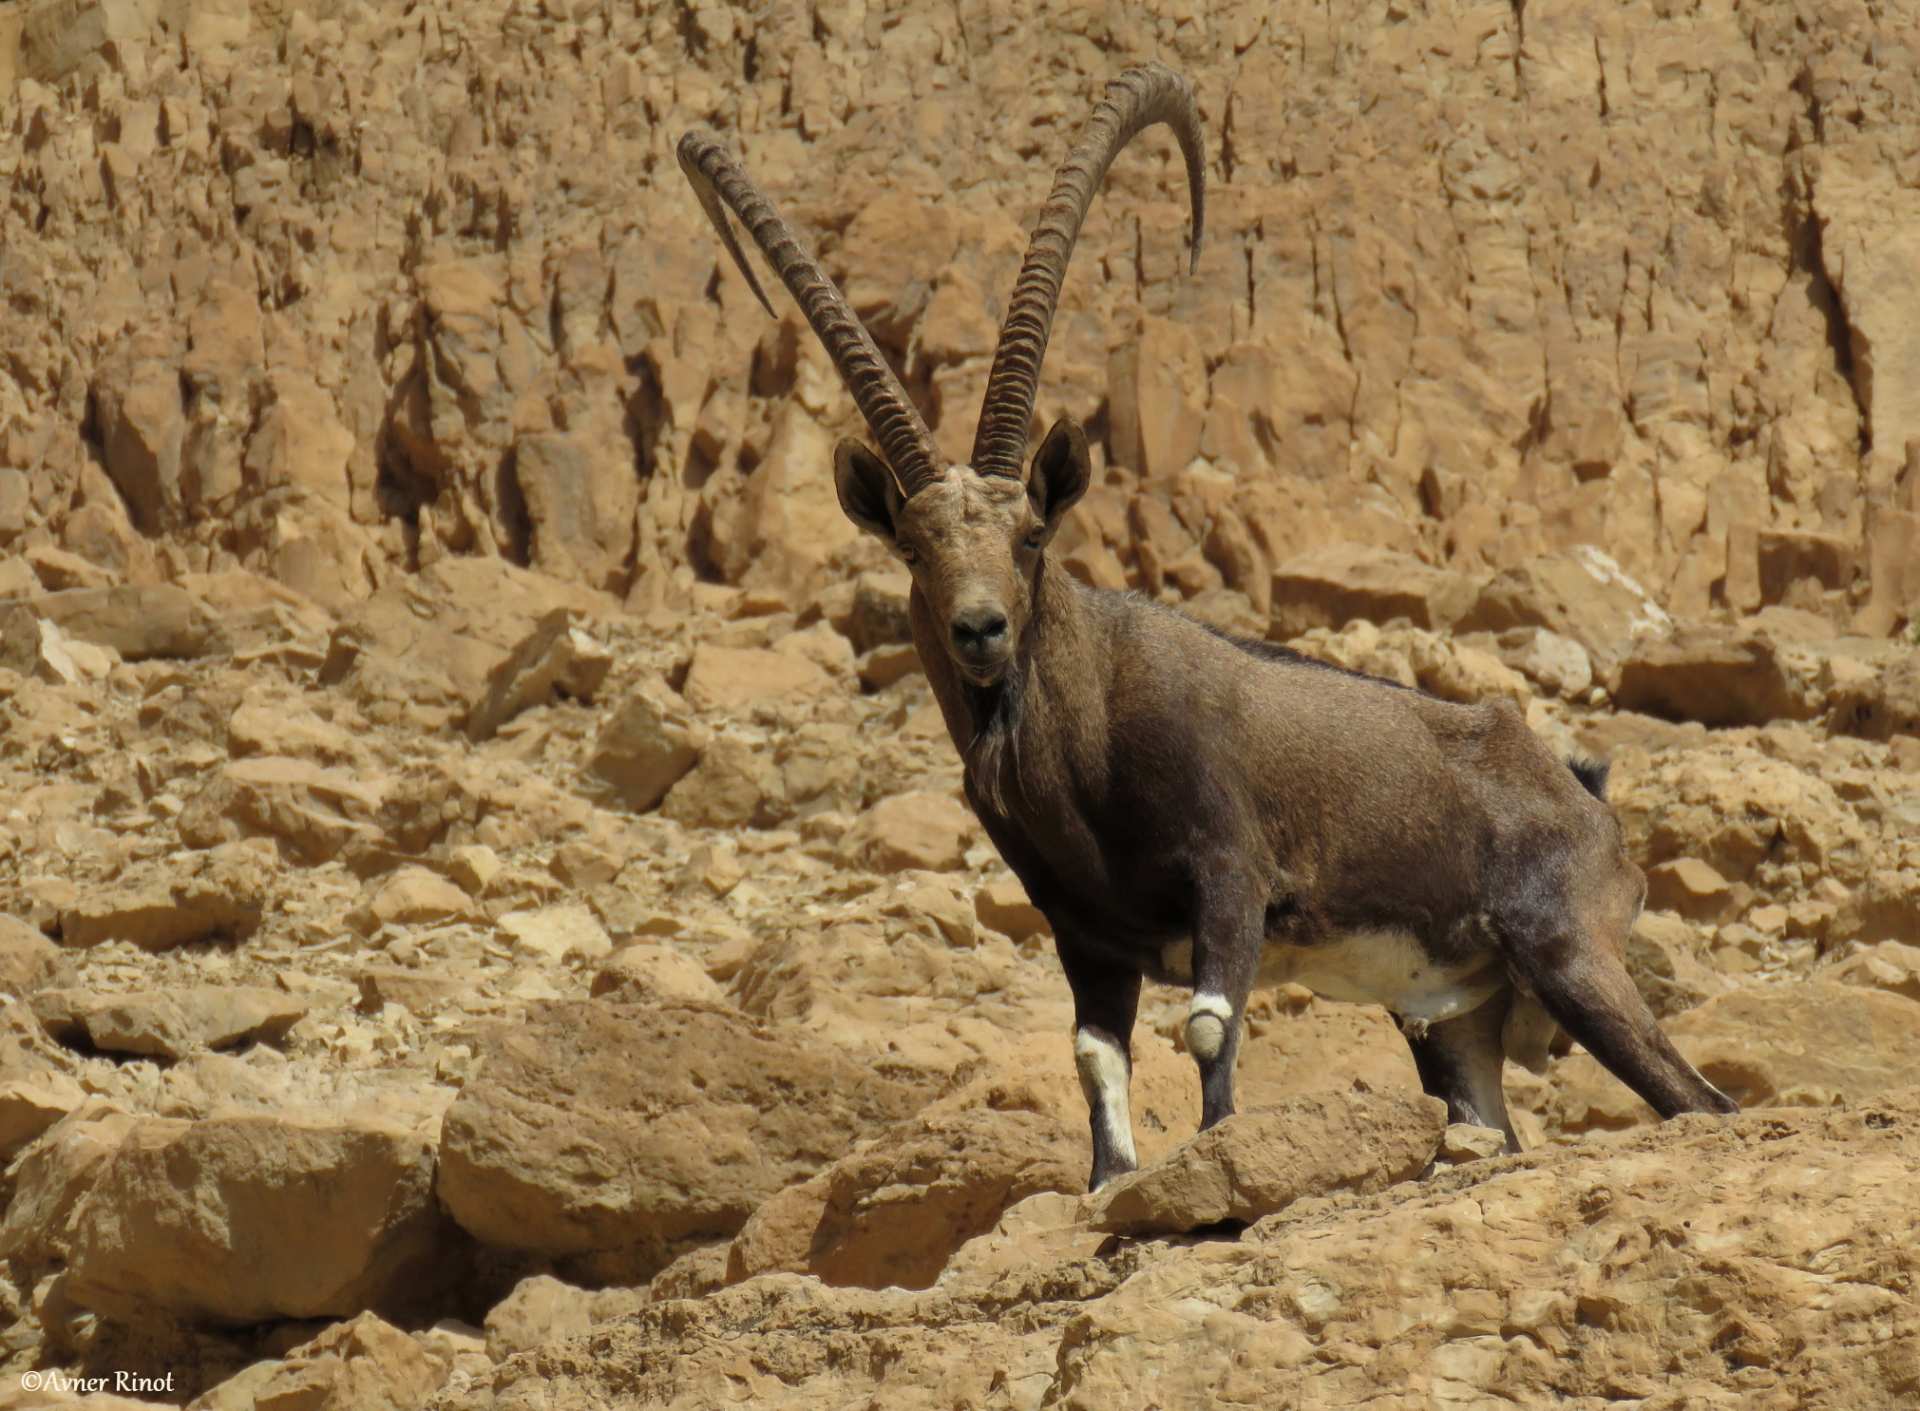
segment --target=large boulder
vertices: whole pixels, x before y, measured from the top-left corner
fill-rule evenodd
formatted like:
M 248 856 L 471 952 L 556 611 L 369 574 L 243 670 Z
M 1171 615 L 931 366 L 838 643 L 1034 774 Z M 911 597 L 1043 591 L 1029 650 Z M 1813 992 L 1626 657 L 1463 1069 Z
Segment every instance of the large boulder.
M 1610 555 L 1588 544 L 1567 551 L 1543 555 L 1498 574 L 1480 590 L 1478 597 L 1454 625 L 1459 631 L 1501 631 L 1523 627 L 1541 627 L 1577 641 L 1589 653 L 1596 676 L 1609 683 L 1638 639 L 1666 634 L 1672 619 L 1644 587 L 1628 575 Z
M 831 1284 L 919 1288 L 931 1285 L 960 1245 L 992 1228 L 1006 1207 L 1041 1191 L 1077 1191 L 1086 1180 L 1085 1121 L 1065 1118 L 1049 1095 L 1031 1083 L 998 1082 L 969 1088 L 857 1149 L 808 1181 L 785 1189 L 761 1205 L 731 1245 L 728 1270 L 730 1282 L 778 1269 L 810 1273 Z
M 1284 561 L 1272 574 L 1271 636 L 1282 641 L 1316 628 L 1337 629 L 1356 619 L 1382 624 L 1401 618 L 1420 628 L 1444 629 L 1460 618 L 1473 599 L 1473 585 L 1459 574 L 1427 565 L 1409 555 L 1376 546 L 1338 542 Z
M 433 1201 L 434 1148 L 426 1133 L 382 1118 L 294 1110 L 280 1115 L 248 1114 L 200 1120 L 138 1119 L 120 1131 L 112 1148 L 78 1170 L 71 1162 L 35 1166 L 36 1179 L 62 1178 L 76 1186 L 70 1199 L 49 1191 L 35 1203 L 69 1210 L 53 1237 L 67 1264 L 66 1292 L 75 1304 L 118 1321 L 142 1322 L 157 1314 L 179 1319 L 245 1324 L 275 1319 L 350 1316 L 368 1308 L 401 1307 L 432 1292 L 440 1275 L 454 1273 L 445 1225 Z
M 828 1165 L 852 1143 L 907 1115 L 924 1101 L 924 1089 L 881 1075 L 853 1057 L 714 1006 L 639 1007 L 598 1001 L 551 1003 L 492 1033 L 482 1048 L 482 1065 L 445 1116 L 439 1196 L 461 1225 L 488 1244 L 555 1255 L 610 1251 L 663 1256 L 677 1241 L 732 1235 L 765 1198 Z
M 1374 1191 L 1418 1176 L 1431 1163 L 1447 1125 L 1445 1103 L 1415 1091 L 1400 1088 L 1377 1092 L 1357 1089 L 1305 1093 L 1267 1108 L 1239 1113 L 1185 1142 L 1162 1161 L 1113 1180 L 1092 1197 L 1089 1223 L 1096 1229 L 1129 1234 L 1176 1234 L 1227 1220 L 1249 1222 L 1282 1209 L 1303 1196 L 1339 1191 Z

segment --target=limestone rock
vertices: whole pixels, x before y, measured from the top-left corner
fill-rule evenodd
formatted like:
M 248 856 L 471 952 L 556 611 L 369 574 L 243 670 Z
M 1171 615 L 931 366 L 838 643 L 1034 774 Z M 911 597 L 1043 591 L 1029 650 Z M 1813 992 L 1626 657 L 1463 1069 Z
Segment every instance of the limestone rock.
M 832 678 L 815 663 L 800 655 L 755 648 L 730 648 L 703 644 L 696 648 L 682 691 L 686 699 L 695 709 L 726 714 L 744 714 L 759 702 L 801 701 L 827 695 L 836 690 Z
M 534 910 L 508 913 L 499 919 L 499 928 L 512 938 L 517 949 L 556 965 L 569 958 L 592 961 L 606 957 L 612 949 L 612 942 L 605 930 L 587 907 L 577 904 L 565 904 Z
M 190 1403 L 194 1411 L 247 1411 L 256 1407 L 295 1405 L 317 1411 L 373 1411 L 411 1411 L 424 1405 L 448 1380 L 453 1360 L 436 1355 L 414 1338 L 369 1311 L 336 1324 L 288 1351 L 284 1359 L 256 1364 Z
M 1894 941 L 1884 941 L 1867 947 L 1847 957 L 1823 972 L 1823 978 L 1839 983 L 1889 991 L 1920 1002 L 1920 946 Z
M 151 1118 L 135 1124 L 104 1160 L 73 1213 L 69 1265 L 73 1299 L 112 1318 L 139 1321 L 157 1312 L 245 1324 L 266 1319 L 348 1315 L 417 1297 L 430 1283 L 428 1261 L 445 1254 L 433 1198 L 434 1156 L 431 1141 L 407 1127 L 371 1119 L 293 1112 L 184 1121 Z M 311 1201 L 316 1187 L 330 1192 L 326 1202 Z
M 305 760 L 263 755 L 233 761 L 221 767 L 188 803 L 179 820 L 180 837 L 192 846 L 206 848 L 243 838 L 272 839 L 289 859 L 310 866 L 330 860 L 353 840 L 374 834 L 373 818 L 383 798 L 380 789 L 345 771 L 325 768 Z
M 387 925 L 429 924 L 469 916 L 472 912 L 467 892 L 451 881 L 425 868 L 408 865 L 379 880 L 352 919 L 359 930 L 368 935 Z
M 893 872 L 914 868 L 936 871 L 953 871 L 963 865 L 965 849 L 978 828 L 969 810 L 949 796 L 923 791 L 913 791 L 884 798 L 859 818 L 847 841 L 849 849 L 875 871 Z
M 603 960 L 590 985 L 591 996 L 624 1003 L 671 1004 L 685 1002 L 725 1004 L 725 993 L 700 964 L 669 946 L 642 943 L 624 946 L 613 951 Z
M 225 1049 L 249 1043 L 278 1043 L 307 1012 L 309 1004 L 295 996 L 263 986 L 200 986 L 165 991 L 102 993 L 63 989 L 45 990 L 33 998 L 33 1009 L 52 1037 L 67 1044 L 84 1044 L 102 1053 L 181 1059 L 197 1049 Z
M 532 706 L 548 703 L 557 696 L 588 702 L 611 668 L 613 659 L 604 647 L 576 625 L 567 609 L 558 609 L 544 617 L 489 675 L 485 691 L 475 702 L 466 722 L 467 737 L 477 742 L 490 739 L 508 719 Z
M 1017 942 L 1036 936 L 1051 934 L 1051 929 L 1043 913 L 1032 903 L 1016 878 L 1006 876 L 988 883 L 979 889 L 975 896 L 976 915 L 981 924 L 1007 935 Z
M 13 916 L 0 914 L 0 993 L 17 998 L 31 995 L 41 989 L 66 983 L 71 970 L 58 949 L 40 932 Z
M 1617 706 L 1674 719 L 1698 720 L 1711 726 L 1758 725 L 1774 720 L 1808 720 L 1822 715 L 1826 702 L 1813 683 L 1800 678 L 1783 659 L 1774 642 L 1763 632 L 1735 630 L 1708 624 L 1686 624 L 1668 636 L 1646 638 L 1635 643 L 1621 665 L 1613 694 Z
M 1476 600 L 1455 624 L 1462 631 L 1487 630 L 1497 632 L 1528 626 L 1545 628 L 1576 641 L 1590 654 L 1596 675 L 1609 682 L 1638 639 L 1664 634 L 1672 619 L 1647 590 L 1625 572 L 1611 556 L 1595 548 L 1582 547 L 1565 553 L 1543 556 L 1499 574 L 1481 590 Z
M 597 736 L 588 765 L 588 787 L 596 794 L 606 794 L 634 812 L 646 812 L 657 806 L 675 784 L 693 767 L 711 738 L 706 728 L 690 718 L 686 704 L 662 682 L 632 692 L 609 716 Z
M 67 946 L 87 946 L 120 939 L 153 951 L 217 937 L 243 939 L 259 926 L 266 900 L 268 863 L 243 843 L 214 848 L 178 864 L 150 864 L 130 869 L 111 885 L 89 889 L 59 909 L 60 935 Z
M 1356 619 L 1382 624 L 1402 618 L 1419 628 L 1445 628 L 1460 618 L 1473 598 L 1473 586 L 1460 575 L 1430 566 L 1406 554 L 1368 545 L 1342 543 L 1313 550 L 1283 562 L 1272 574 L 1272 636 L 1285 641 L 1319 627 L 1337 629 Z
M 1096 1229 L 1125 1233 L 1177 1233 L 1228 1220 L 1251 1221 L 1280 1210 L 1304 1196 L 1340 1190 L 1374 1191 L 1417 1176 L 1431 1161 L 1447 1125 L 1445 1105 L 1420 1093 L 1397 1090 L 1377 1092 L 1350 1090 L 1304 1094 L 1266 1109 L 1241 1112 L 1183 1144 L 1159 1163 L 1113 1180 L 1092 1196 L 1089 1223 Z
M 28 599 L 24 605 L 31 613 L 55 624 L 66 636 L 112 649 L 128 661 L 162 658 L 188 659 L 226 651 L 225 636 L 206 610 L 189 594 L 175 585 L 125 585 L 114 587 L 66 590 Z
M 1005 1208 L 1039 1192 L 1077 1190 L 1086 1178 L 1075 1124 L 1069 1127 L 1044 1095 L 1015 1083 L 996 1082 L 959 1095 L 884 1133 L 807 1181 L 788 1188 L 762 1204 L 732 1243 L 727 1276 L 732 1282 L 776 1269 L 810 1273 L 832 1284 L 915 1288 L 931 1286 L 961 1244 L 992 1228 Z
M 1889 740 L 1901 735 L 1920 737 L 1920 653 L 1907 653 L 1881 670 L 1866 675 L 1834 692 L 1828 721 L 1832 730 L 1875 740 Z
M 634 1249 L 664 1253 L 676 1240 L 731 1234 L 774 1191 L 823 1167 L 850 1143 L 918 1106 L 917 1092 L 849 1058 L 715 1008 L 627 1006 L 598 1001 L 541 1006 L 488 1040 L 484 1065 L 447 1113 L 441 1147 L 440 1198 L 463 1227 L 490 1244 L 555 1254 Z

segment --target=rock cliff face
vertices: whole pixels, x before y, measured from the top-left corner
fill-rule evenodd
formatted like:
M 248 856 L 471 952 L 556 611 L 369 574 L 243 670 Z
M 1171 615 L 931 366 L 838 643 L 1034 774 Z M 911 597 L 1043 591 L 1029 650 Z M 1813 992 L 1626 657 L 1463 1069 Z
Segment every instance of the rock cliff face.
M 1920 94 L 1907 11 L 1863 4 L 1671 7 L 1347 6 L 941 7 L 413 6 L 16 0 L 0 11 L 8 356 L 0 394 L 12 480 L 0 496 L 0 535 L 61 548 L 140 580 L 246 565 L 337 609 L 446 554 L 492 554 L 572 580 L 650 598 L 696 578 L 804 594 L 872 559 L 833 509 L 819 467 L 850 410 L 792 310 L 768 323 L 706 234 L 670 152 L 687 125 L 717 124 L 794 213 L 921 400 L 947 453 L 964 455 L 1005 295 L 1052 166 L 1107 75 L 1130 59 L 1163 56 L 1195 76 L 1211 141 L 1210 235 L 1198 276 L 1181 274 L 1182 194 L 1164 141 L 1127 154 L 1093 212 L 1068 287 L 1037 414 L 1087 418 L 1109 473 L 1086 520 L 1081 571 L 1193 597 L 1224 586 L 1266 611 L 1272 570 L 1334 536 L 1482 574 L 1578 543 L 1600 544 L 1673 610 L 1809 605 L 1886 630 L 1913 605 L 1920 426 L 1920 193 L 1912 169 Z
M 1890 1408 L 1920 1400 L 1920 1325 L 1911 1309 L 1920 1153 L 1920 58 L 1915 4 L 1719 5 L 921 6 L 222 0 L 0 0 L 0 1403 L 418 1408 L 1536 1404 Z M 1094 207 L 1066 286 L 1035 422 L 1070 411 L 1090 427 L 1097 483 L 1053 549 L 1071 572 L 1452 700 L 1509 699 L 1556 749 L 1612 760 L 1612 799 L 1650 889 L 1627 959 L 1676 1041 L 1747 1113 L 1664 1125 L 1581 1052 L 1507 1079 L 1523 1156 L 1436 1112 L 1388 1015 L 1284 988 L 1251 1001 L 1239 1117 L 1201 1137 L 1181 994 L 1150 988 L 1133 1048 L 1141 1173 L 1087 1200 L 1088 1133 L 1049 930 L 962 804 L 956 760 L 908 639 L 906 577 L 840 515 L 828 475 L 833 438 L 862 428 L 785 296 L 769 321 L 712 240 L 671 153 L 686 126 L 719 127 L 814 243 L 956 459 L 967 451 L 1002 308 L 1052 169 L 1108 74 L 1152 56 L 1193 75 L 1210 137 L 1208 244 L 1189 277 L 1181 174 L 1162 136 L 1129 148 Z

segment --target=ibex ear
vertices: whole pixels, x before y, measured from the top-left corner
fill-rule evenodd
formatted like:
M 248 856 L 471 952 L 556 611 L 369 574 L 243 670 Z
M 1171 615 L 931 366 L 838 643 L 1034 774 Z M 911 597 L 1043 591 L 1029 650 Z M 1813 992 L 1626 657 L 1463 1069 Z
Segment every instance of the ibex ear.
M 1072 418 L 1062 417 L 1053 424 L 1033 460 L 1027 484 L 1029 497 L 1035 511 L 1045 522 L 1049 535 L 1057 529 L 1060 519 L 1083 495 L 1090 484 L 1091 470 L 1087 442 L 1083 431 Z
M 856 440 L 843 439 L 835 446 L 835 485 L 841 507 L 850 520 L 861 528 L 890 544 L 895 540 L 894 517 L 903 501 L 893 474 L 884 461 Z

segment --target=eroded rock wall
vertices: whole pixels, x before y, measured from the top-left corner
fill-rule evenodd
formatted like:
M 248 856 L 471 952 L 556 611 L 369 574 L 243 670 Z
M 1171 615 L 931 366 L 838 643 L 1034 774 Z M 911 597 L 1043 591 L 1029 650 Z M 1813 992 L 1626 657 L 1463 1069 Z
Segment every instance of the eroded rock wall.
M 1920 383 L 1920 92 L 1911 6 L 1416 5 L 850 6 L 363 4 L 181 6 L 154 0 L 35 0 L 0 10 L 0 178 L 9 336 L 0 375 L 0 454 L 18 478 L 0 492 L 0 537 L 57 544 L 140 577 L 247 564 L 336 606 L 443 554 L 490 553 L 596 586 L 657 596 L 698 576 L 805 594 L 874 559 L 833 507 L 825 473 L 831 441 L 858 421 L 784 294 L 767 322 L 708 235 L 671 154 L 688 125 L 716 125 L 793 214 L 920 399 L 945 451 L 965 455 L 1002 305 L 1052 168 L 1108 75 L 1128 61 L 1160 56 L 1193 74 L 1210 138 L 1209 235 L 1198 275 L 1183 275 L 1184 197 L 1166 141 L 1150 138 L 1119 162 L 1081 237 L 1036 412 L 1086 418 L 1109 472 L 1084 513 L 1079 571 L 1192 599 L 1225 585 L 1265 615 L 1272 569 L 1330 537 L 1384 545 L 1480 574 L 1557 546 L 1598 543 L 1680 612 L 1788 600 L 1850 618 L 1883 580 L 1877 632 L 1909 610 Z M 1832 536 L 1821 562 L 1778 564 L 1780 530 Z

